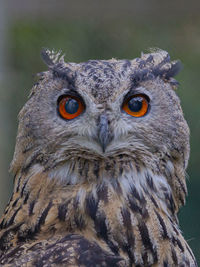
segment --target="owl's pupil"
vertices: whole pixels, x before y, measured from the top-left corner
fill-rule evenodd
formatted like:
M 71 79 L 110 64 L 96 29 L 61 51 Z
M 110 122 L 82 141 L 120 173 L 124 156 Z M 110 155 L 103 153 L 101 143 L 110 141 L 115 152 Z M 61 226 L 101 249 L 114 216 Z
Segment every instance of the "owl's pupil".
M 128 103 L 128 108 L 133 112 L 139 112 L 142 108 L 142 99 L 143 101 L 142 97 L 134 97 L 136 98 L 132 98 Z
M 72 99 L 68 99 L 65 105 L 65 109 L 67 113 L 73 114 L 77 112 L 78 110 L 79 105 L 77 101 L 76 100 L 71 98 Z

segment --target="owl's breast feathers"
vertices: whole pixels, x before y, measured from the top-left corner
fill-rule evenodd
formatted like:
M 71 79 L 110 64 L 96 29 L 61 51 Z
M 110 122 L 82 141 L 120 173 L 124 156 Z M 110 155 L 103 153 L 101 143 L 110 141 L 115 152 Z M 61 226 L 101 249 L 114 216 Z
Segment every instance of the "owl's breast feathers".
M 0 236 L 0 263 L 4 266 L 55 266 L 59 265 L 68 266 L 179 266 L 185 264 L 184 266 L 196 266 L 193 254 L 181 234 L 176 221 L 177 206 L 170 188 L 166 182 L 166 178 L 153 174 L 151 170 L 142 169 L 129 163 L 129 168 L 126 173 L 122 171 L 120 179 L 104 179 L 98 175 L 99 181 L 95 182 L 64 186 L 58 179 L 49 177 L 46 172 L 27 175 L 20 172 L 15 179 L 15 187 L 13 195 L 6 209 L 0 224 L 1 229 Z M 93 175 L 98 176 L 95 168 Z

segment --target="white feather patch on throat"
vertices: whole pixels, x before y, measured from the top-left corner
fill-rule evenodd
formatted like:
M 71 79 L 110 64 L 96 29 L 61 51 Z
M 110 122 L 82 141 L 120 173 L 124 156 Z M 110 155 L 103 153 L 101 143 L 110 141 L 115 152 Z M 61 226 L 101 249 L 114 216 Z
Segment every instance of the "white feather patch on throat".
M 154 174 L 150 169 L 144 168 L 137 172 L 134 168 L 132 171 L 124 171 L 122 175 L 117 178 L 109 177 L 106 172 L 103 175 L 102 179 L 96 181 L 96 186 L 94 182 L 94 188 L 100 184 L 105 182 L 107 186 L 115 190 L 116 180 L 120 186 L 122 190 L 123 195 L 125 198 L 133 192 L 133 187 L 140 196 L 141 196 L 147 193 L 148 191 L 149 195 L 154 194 L 160 199 L 161 207 L 162 205 L 167 213 L 166 200 L 166 193 L 170 195 L 172 194 L 171 188 L 167 181 L 167 178 L 163 175 Z M 49 177 L 53 179 L 53 178 L 58 179 L 61 183 L 74 185 L 82 182 L 80 175 L 72 170 L 71 163 L 67 163 L 62 166 L 58 168 L 53 170 L 49 173 Z
M 76 173 L 72 171 L 71 164 L 72 163 L 68 163 L 70 162 L 66 163 L 60 167 L 52 170 L 48 175 L 50 178 L 54 178 L 59 180 L 62 183 L 74 185 L 79 183 L 80 181 L 80 179 Z
M 172 195 L 172 190 L 170 186 L 167 181 L 167 178 L 163 175 L 154 174 L 150 169 L 145 169 L 145 168 L 138 172 L 133 171 L 131 172 L 127 172 L 118 179 L 120 185 L 122 189 L 123 194 L 125 198 L 131 194 L 134 198 L 134 189 L 137 195 L 138 193 L 140 197 L 145 196 L 148 191 L 148 195 L 154 195 L 158 197 L 160 201 L 159 202 L 159 206 L 167 213 L 168 213 L 168 209 L 166 205 L 166 194 L 171 195 Z

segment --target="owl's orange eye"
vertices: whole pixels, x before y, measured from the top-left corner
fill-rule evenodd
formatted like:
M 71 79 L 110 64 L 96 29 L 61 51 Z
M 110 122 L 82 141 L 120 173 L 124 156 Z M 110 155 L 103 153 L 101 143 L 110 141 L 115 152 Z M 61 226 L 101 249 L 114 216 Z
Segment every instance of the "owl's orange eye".
M 58 110 L 61 117 L 67 120 L 69 120 L 73 119 L 77 117 L 84 111 L 85 107 L 83 103 L 78 97 L 74 96 L 72 96 L 66 95 L 65 97 L 64 95 L 58 103 Z
M 148 111 L 149 103 L 146 96 L 141 94 L 137 94 L 139 95 L 135 95 L 127 99 L 123 104 L 122 108 L 125 112 L 134 117 L 140 117 L 144 116 L 147 112 Z

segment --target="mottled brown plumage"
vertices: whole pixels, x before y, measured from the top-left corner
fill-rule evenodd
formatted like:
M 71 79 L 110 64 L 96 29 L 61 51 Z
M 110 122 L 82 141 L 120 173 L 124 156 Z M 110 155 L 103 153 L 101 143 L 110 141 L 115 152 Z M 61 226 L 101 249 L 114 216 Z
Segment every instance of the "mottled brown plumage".
M 65 63 L 63 57 L 53 52 L 43 51 L 42 55 L 49 68 L 48 72 L 40 73 L 38 83 L 34 85 L 28 100 L 19 115 L 19 126 L 14 157 L 10 169 L 15 174 L 14 190 L 0 223 L 0 263 L 4 266 L 147 266 L 197 266 L 192 252 L 180 231 L 177 219 L 177 212 L 184 203 L 187 192 L 185 175 L 189 154 L 189 130 L 182 113 L 179 100 L 174 90 L 178 83 L 173 78 L 180 68 L 179 62 L 175 61 L 171 62 L 168 53 L 164 51 L 156 51 L 133 60 L 93 60 L 79 64 Z M 67 121 L 60 117 L 58 111 L 58 99 L 62 94 L 79 95 L 85 106 L 84 112 L 75 119 Z M 123 100 L 134 94 L 146 94 L 149 100 L 149 111 L 144 117 L 134 118 L 122 110 Z

